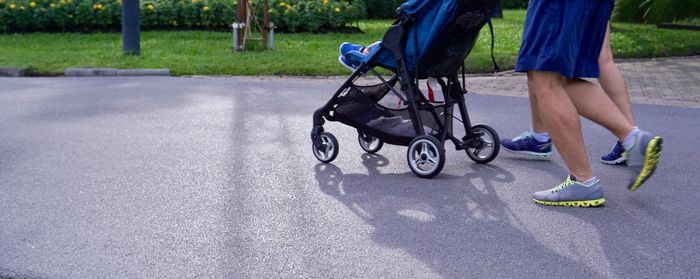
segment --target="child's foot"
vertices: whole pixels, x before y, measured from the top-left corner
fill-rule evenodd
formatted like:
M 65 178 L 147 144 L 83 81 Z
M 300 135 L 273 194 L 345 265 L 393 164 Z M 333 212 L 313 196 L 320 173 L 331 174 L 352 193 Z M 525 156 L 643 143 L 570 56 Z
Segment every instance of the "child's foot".
M 364 51 L 365 47 L 361 45 L 357 44 L 353 44 L 348 42 L 344 42 L 340 44 L 339 49 L 339 53 L 341 56 L 345 56 L 348 52 L 353 51 L 357 51 L 361 53 Z
M 356 69 L 356 67 L 349 62 L 343 55 L 340 55 L 338 58 L 338 60 L 345 68 L 349 69 L 349 70 L 354 72 Z

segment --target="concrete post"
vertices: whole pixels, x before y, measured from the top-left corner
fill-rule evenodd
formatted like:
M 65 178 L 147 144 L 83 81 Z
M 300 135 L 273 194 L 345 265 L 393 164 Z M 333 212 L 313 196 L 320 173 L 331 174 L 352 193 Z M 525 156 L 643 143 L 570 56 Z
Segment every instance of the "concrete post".
M 122 31 L 123 53 L 129 55 L 140 55 L 140 0 L 122 0 Z

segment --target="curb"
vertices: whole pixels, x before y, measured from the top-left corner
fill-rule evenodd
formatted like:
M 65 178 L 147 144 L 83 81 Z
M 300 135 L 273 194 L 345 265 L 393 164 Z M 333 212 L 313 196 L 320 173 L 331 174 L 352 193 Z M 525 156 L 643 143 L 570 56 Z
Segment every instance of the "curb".
M 4 68 L 0 67 L 0 77 L 23 77 L 25 76 L 27 72 L 27 68 Z
M 170 69 L 126 69 L 104 68 L 68 68 L 64 71 L 64 75 L 68 77 L 81 77 L 104 76 L 170 76 Z

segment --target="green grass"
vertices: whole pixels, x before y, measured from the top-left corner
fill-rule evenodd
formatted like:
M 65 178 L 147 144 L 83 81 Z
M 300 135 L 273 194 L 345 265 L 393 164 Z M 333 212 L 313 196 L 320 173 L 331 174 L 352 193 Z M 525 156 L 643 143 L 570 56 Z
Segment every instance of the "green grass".
M 231 52 L 232 33 L 220 32 L 186 31 L 176 32 L 150 31 L 141 33 L 141 56 L 125 56 L 121 54 L 120 33 L 76 34 L 53 34 L 41 33 L 0 35 L 0 67 L 30 67 L 36 72 L 46 74 L 62 73 L 65 68 L 74 67 L 151 68 L 168 68 L 176 75 L 348 75 L 348 71 L 339 65 L 337 61 L 339 43 L 346 41 L 368 44 L 380 39 L 392 21 L 386 20 L 360 21 L 359 26 L 365 33 L 359 34 L 330 33 L 326 34 L 275 34 L 275 49 L 271 51 L 261 51 Z M 612 44 L 616 58 L 638 58 L 695 55 L 700 54 L 700 31 L 658 29 L 652 25 L 613 23 Z M 503 69 L 513 68 L 519 47 L 525 11 L 505 11 L 505 19 L 495 19 L 496 45 L 496 59 Z M 467 59 L 468 71 L 473 72 L 488 72 L 491 67 L 489 47 L 490 43 L 488 28 L 484 28 L 475 48 Z

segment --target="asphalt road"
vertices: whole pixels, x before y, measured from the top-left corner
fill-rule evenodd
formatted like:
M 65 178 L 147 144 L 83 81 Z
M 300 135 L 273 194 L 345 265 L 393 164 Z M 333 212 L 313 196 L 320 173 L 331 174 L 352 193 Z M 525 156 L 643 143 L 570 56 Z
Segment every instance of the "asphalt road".
M 313 157 L 309 136 L 312 112 L 323 104 L 342 81 L 335 79 L 229 78 L 154 78 L 0 78 L 0 276 L 62 278 L 432 278 L 513 278 L 544 277 L 605 278 L 696 278 L 700 275 L 698 230 L 700 226 L 698 179 L 699 162 L 700 110 L 668 106 L 635 105 L 639 125 L 665 136 L 663 156 L 656 175 L 633 194 L 624 187 L 629 176 L 624 167 L 602 166 L 596 159 L 610 149 L 614 139 L 608 132 L 584 120 L 584 131 L 593 168 L 605 185 L 607 205 L 598 209 L 536 206 L 530 199 L 532 192 L 556 186 L 567 174 L 558 155 L 551 161 L 526 161 L 503 153 L 489 165 L 478 165 L 448 144 L 447 162 L 440 176 L 429 180 L 416 178 L 405 163 L 406 147 L 386 146 L 375 156 L 362 153 L 353 128 L 330 122 L 325 127 L 340 140 L 340 154 L 332 164 L 321 164 Z M 472 121 L 490 124 L 503 136 L 517 136 L 529 123 L 527 98 L 471 94 L 468 98 Z

